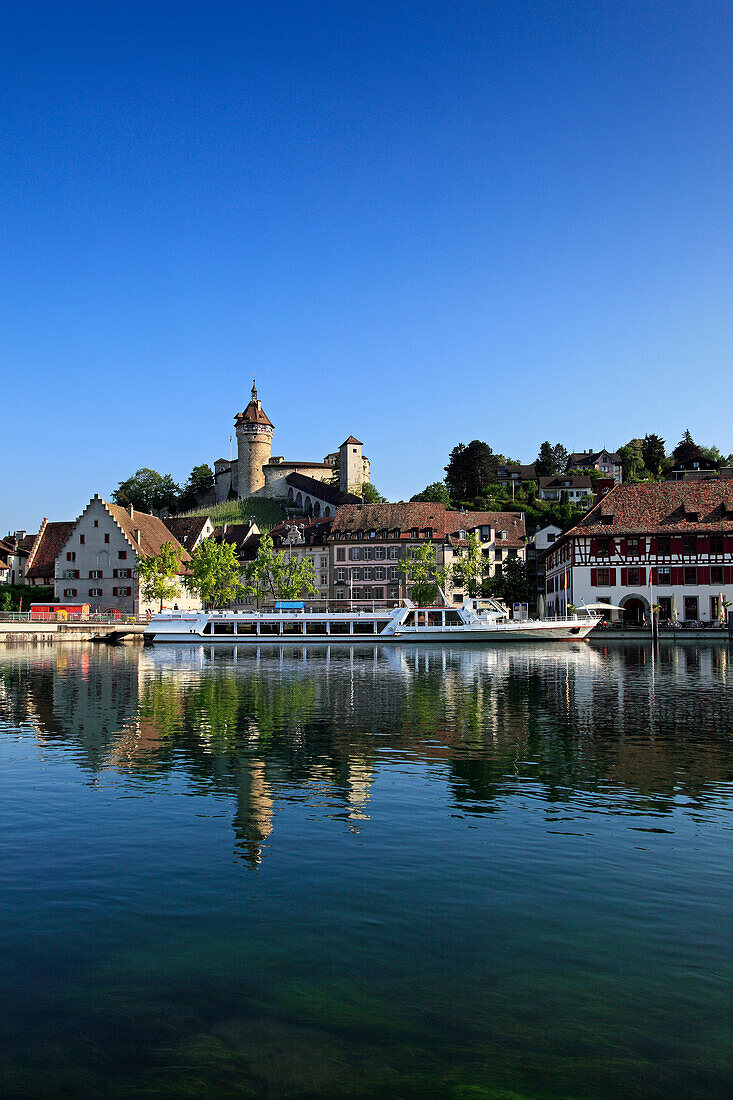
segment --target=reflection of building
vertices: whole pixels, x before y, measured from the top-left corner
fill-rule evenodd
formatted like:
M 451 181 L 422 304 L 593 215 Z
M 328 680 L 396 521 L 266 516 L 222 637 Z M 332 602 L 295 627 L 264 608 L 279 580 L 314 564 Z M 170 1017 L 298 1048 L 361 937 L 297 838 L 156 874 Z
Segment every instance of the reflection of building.
M 571 604 L 606 602 L 624 607 L 627 620 L 639 621 L 650 613 L 650 597 L 659 604 L 662 620 L 715 621 L 722 617 L 726 600 L 733 602 L 733 483 L 726 480 L 692 480 L 677 482 L 627 484 L 616 486 L 546 553 L 548 609 L 561 614 Z
M 262 860 L 264 844 L 272 831 L 273 799 L 269 783 L 266 778 L 264 760 L 246 760 L 237 773 L 236 801 L 237 807 L 233 822 L 237 848 L 247 862 L 254 866 L 259 865 Z

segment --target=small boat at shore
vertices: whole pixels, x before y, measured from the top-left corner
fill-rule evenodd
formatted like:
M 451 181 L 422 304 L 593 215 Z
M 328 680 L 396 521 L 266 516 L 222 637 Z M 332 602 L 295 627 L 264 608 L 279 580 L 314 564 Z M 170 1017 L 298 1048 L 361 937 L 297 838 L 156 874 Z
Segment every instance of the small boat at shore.
M 347 643 L 378 641 L 382 643 L 453 642 L 576 641 L 586 638 L 602 619 L 589 608 L 563 618 L 511 621 L 505 612 L 494 608 L 480 609 L 474 600 L 467 600 L 459 607 L 440 606 L 418 607 L 406 599 L 401 606 L 386 609 L 306 610 L 304 604 L 277 605 L 271 610 L 172 611 L 154 615 L 144 632 L 145 639 L 150 642 L 185 643 Z

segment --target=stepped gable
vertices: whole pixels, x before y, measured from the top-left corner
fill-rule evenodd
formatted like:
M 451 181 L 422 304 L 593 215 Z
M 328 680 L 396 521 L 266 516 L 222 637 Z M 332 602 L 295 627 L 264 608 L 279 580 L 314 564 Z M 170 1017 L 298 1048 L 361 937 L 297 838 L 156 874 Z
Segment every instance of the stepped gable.
M 56 559 L 71 535 L 76 525 L 76 521 L 66 521 L 50 522 L 44 519 L 28 559 L 25 575 L 26 579 L 49 578 L 54 576 Z
M 165 543 L 170 543 L 176 548 L 181 548 L 181 564 L 190 561 L 190 555 L 161 519 L 151 514 L 141 512 L 118 505 L 106 504 L 107 509 L 122 530 L 135 552 L 145 557 L 158 554 Z M 139 532 L 139 540 L 135 532 Z
M 335 485 L 295 472 L 285 478 L 286 484 L 318 499 L 337 506 L 361 501 L 359 497 L 342 491 Z
M 733 532 L 733 483 L 712 479 L 703 481 L 693 480 L 674 482 L 623 484 L 616 486 L 581 519 L 564 537 L 588 534 L 610 534 L 617 533 L 640 534 L 698 532 L 703 528 L 713 532 Z
M 185 517 L 166 517 L 163 521 L 168 530 L 190 554 L 209 519 L 208 515 Z

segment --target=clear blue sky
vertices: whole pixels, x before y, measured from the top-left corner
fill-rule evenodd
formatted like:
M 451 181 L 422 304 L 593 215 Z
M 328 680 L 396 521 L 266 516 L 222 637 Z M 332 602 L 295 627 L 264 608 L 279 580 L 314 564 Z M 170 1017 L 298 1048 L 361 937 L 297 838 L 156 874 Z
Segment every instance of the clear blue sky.
M 733 8 L 726 2 L 503 2 L 237 3 L 137 2 L 5 4 L 0 23 L 0 195 L 2 218 L 0 531 L 78 515 L 95 490 L 105 495 L 143 464 L 184 481 L 193 465 L 227 455 L 233 415 L 247 402 L 253 372 L 276 431 L 273 453 L 318 460 L 352 432 L 364 441 L 376 485 L 392 499 L 405 498 L 441 476 L 452 445 L 480 437 L 505 454 L 531 461 L 545 437 L 573 448 L 619 444 L 652 430 L 674 445 L 688 425 L 698 441 L 733 451 L 731 157 Z

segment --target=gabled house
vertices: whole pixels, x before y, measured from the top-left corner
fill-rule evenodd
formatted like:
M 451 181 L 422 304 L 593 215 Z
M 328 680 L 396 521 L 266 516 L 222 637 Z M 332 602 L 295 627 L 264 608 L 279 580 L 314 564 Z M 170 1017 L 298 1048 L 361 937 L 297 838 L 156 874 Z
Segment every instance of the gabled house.
M 92 612 L 117 611 L 128 614 L 142 615 L 159 610 L 155 601 L 145 601 L 140 595 L 137 565 L 139 558 L 157 554 L 165 543 L 171 543 L 181 553 L 180 595 L 169 603 L 183 609 L 198 608 L 200 601 L 187 593 L 182 583 L 189 554 L 159 517 L 103 501 L 96 493 L 78 519 L 56 557 L 55 576 L 55 592 L 57 599 L 66 602 L 89 602 Z
M 578 504 L 591 497 L 593 492 L 591 479 L 589 475 L 579 475 L 560 474 L 538 478 L 539 492 L 539 498 L 548 501 L 561 501 L 565 493 L 570 504 Z
M 29 585 L 53 587 L 55 578 L 55 565 L 57 556 L 71 534 L 75 525 L 75 521 L 49 522 L 45 517 L 27 559 L 25 569 L 25 583 Z
M 612 477 L 616 483 L 622 483 L 622 458 L 617 452 L 611 452 L 603 449 L 599 451 L 574 452 L 569 455 L 566 467 L 567 471 L 574 469 L 596 469 L 605 477 Z
M 214 533 L 215 527 L 210 517 L 206 515 L 182 517 L 174 516 L 164 518 L 163 522 L 170 532 L 189 554 L 205 539 L 211 537 Z

